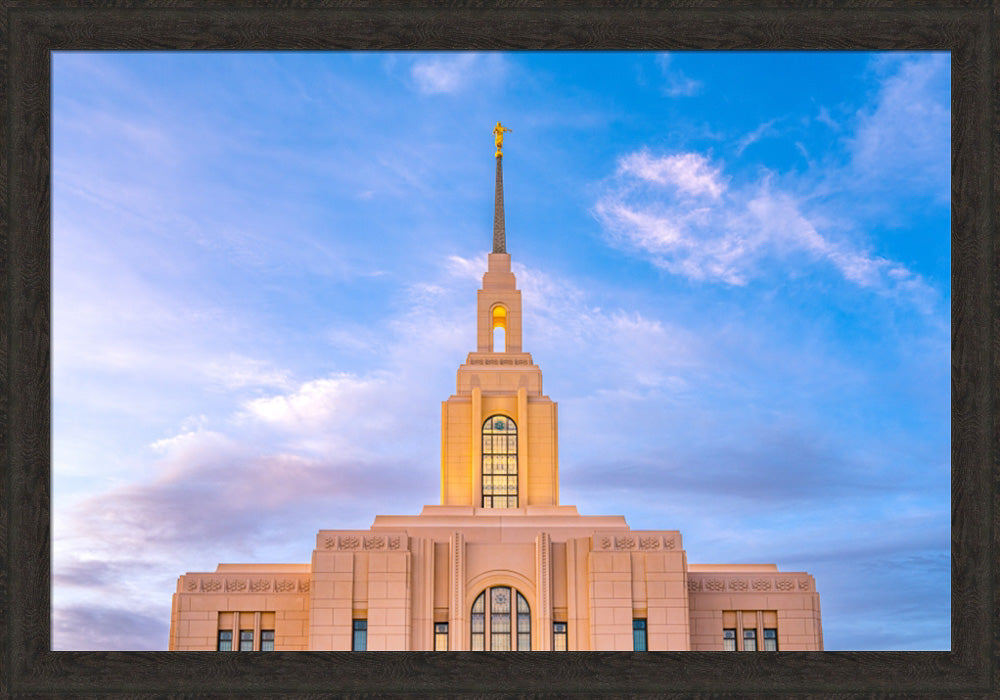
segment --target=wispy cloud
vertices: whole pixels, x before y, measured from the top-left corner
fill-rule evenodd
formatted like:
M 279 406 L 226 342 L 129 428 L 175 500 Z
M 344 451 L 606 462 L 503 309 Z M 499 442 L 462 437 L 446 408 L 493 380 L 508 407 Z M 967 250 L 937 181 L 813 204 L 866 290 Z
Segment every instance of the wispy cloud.
M 942 154 L 942 144 L 950 143 L 950 105 L 940 97 L 947 94 L 950 77 L 950 62 L 947 54 L 932 54 L 921 57 L 884 57 L 876 67 L 886 74 L 874 104 L 859 111 L 857 115 L 857 126 L 850 140 L 853 168 L 865 187 L 896 188 L 901 178 L 909 185 L 947 199 L 950 195 L 950 160 Z
M 776 118 L 763 123 L 755 129 L 738 140 L 736 148 L 737 155 L 742 155 L 746 148 L 755 143 L 765 136 L 771 136 L 777 134 L 777 131 L 772 127 L 780 120 Z
M 900 263 L 869 254 L 828 233 L 821 232 L 824 217 L 808 213 L 801 197 L 774 184 L 774 179 L 768 172 L 756 181 L 732 187 L 721 166 L 698 152 L 656 155 L 644 150 L 621 156 L 616 173 L 593 209 L 613 245 L 649 258 L 652 263 L 667 270 L 692 279 L 743 285 L 762 273 L 767 261 L 781 259 L 794 266 L 822 261 L 833 266 L 847 280 L 860 287 L 921 296 L 932 293 L 919 276 Z
M 460 92 L 481 83 L 483 79 L 497 80 L 501 78 L 508 68 L 501 54 L 459 54 L 455 55 L 436 55 L 431 57 L 416 59 L 410 70 L 411 77 L 418 91 L 425 94 L 452 94 Z
M 670 54 L 664 53 L 657 56 L 657 63 L 660 68 L 664 81 L 663 92 L 670 97 L 685 97 L 697 94 L 704 87 L 701 82 L 690 78 L 679 70 L 672 66 L 672 58 Z

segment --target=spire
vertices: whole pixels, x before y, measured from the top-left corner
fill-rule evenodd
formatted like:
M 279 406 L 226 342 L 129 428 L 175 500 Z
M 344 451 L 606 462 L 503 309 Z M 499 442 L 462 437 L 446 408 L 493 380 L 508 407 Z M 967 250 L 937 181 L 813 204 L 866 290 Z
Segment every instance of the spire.
M 496 177 L 495 200 L 493 235 L 493 253 L 506 253 L 505 244 L 505 223 L 503 193 L 502 166 L 502 156 L 498 155 L 496 159 Z
M 502 167 L 502 148 L 504 131 L 510 133 L 511 129 L 503 127 L 499 121 L 493 130 L 496 148 L 496 181 L 493 238 L 493 253 L 506 253 L 505 242 L 505 228 L 503 194 Z

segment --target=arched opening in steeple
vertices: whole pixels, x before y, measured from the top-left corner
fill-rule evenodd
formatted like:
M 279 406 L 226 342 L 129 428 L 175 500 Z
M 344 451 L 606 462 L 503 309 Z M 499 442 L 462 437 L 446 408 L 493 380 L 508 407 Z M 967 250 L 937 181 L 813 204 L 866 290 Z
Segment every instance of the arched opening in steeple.
M 492 308 L 491 312 L 492 318 L 491 324 L 492 332 L 491 340 L 492 344 L 491 352 L 506 352 L 507 314 L 507 310 L 505 306 L 498 304 Z

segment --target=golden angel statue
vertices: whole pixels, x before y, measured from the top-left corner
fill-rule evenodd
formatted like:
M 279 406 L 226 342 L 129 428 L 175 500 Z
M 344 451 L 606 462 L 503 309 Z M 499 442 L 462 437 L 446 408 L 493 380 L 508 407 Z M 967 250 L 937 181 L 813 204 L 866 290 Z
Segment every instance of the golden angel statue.
M 502 153 L 503 136 L 504 132 L 510 132 L 513 130 L 502 126 L 500 122 L 498 121 L 493 131 L 495 137 L 496 151 L 496 157 L 501 157 Z

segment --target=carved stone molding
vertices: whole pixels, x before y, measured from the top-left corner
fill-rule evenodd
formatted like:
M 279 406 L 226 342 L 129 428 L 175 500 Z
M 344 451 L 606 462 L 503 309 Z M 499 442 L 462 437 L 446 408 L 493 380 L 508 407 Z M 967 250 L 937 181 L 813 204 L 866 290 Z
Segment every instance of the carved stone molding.
M 763 576 L 759 575 L 733 576 L 723 579 L 718 574 L 713 576 L 702 573 L 694 573 L 689 575 L 689 582 L 688 587 L 690 592 L 720 592 L 727 591 L 741 593 L 753 591 L 758 593 L 773 592 L 788 593 L 813 590 L 811 578 L 791 575 Z
M 214 577 L 186 578 L 184 585 L 185 591 L 190 592 L 240 594 L 256 594 L 273 592 L 282 593 L 309 592 L 309 579 L 305 577 L 276 579 L 265 577 L 255 577 L 251 578 L 218 576 Z
M 646 532 L 638 531 L 618 534 L 597 532 L 593 536 L 593 550 L 642 551 L 674 550 L 677 546 L 676 537 L 653 532 Z
M 635 538 L 630 536 L 623 536 L 615 539 L 615 544 L 617 549 L 622 550 L 632 550 L 635 546 Z
M 387 550 L 396 551 L 407 549 L 408 541 L 404 533 L 394 534 L 372 534 L 352 533 L 350 534 L 331 534 L 324 537 L 321 542 L 322 548 L 329 550 L 354 551 L 360 550 L 369 551 Z
M 468 363 L 475 365 L 531 365 L 530 361 L 526 359 L 498 358 L 474 358 Z

